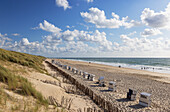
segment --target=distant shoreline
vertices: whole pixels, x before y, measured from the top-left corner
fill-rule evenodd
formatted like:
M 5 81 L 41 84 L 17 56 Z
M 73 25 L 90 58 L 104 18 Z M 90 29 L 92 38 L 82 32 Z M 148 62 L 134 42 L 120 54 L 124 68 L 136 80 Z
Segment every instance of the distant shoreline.
M 122 72 L 126 74 L 136 74 L 141 76 L 145 76 L 154 77 L 151 79 L 163 82 L 170 83 L 170 74 L 166 73 L 162 73 L 149 71 L 145 70 L 137 69 L 132 68 L 124 67 L 119 68 L 119 66 L 114 66 L 101 63 L 97 63 L 91 62 L 91 65 L 98 66 L 105 68 L 113 69 L 111 68 L 118 70 L 118 72 L 119 72 L 123 73 Z M 59 60 L 63 60 L 64 62 L 68 62 L 66 61 L 73 63 L 86 65 L 90 65 L 89 64 L 90 61 L 82 61 L 78 60 L 62 59 L 56 59 Z M 157 78 L 158 77 L 160 78 Z
M 131 64 L 121 63 L 107 62 L 92 61 L 83 60 L 79 59 L 74 58 L 76 59 L 65 59 L 68 60 L 78 61 L 85 62 L 90 62 L 94 63 L 99 64 L 107 65 L 115 67 L 120 67 L 118 66 L 125 68 L 129 68 L 133 69 L 140 70 L 148 71 L 156 73 L 165 73 L 170 75 L 170 68 L 161 67 L 148 65 L 135 65 Z

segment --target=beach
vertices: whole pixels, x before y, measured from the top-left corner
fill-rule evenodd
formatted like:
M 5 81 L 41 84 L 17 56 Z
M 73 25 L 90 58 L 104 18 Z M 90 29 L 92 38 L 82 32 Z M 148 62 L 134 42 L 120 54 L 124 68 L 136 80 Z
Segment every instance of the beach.
M 25 76 L 34 86 L 38 91 L 42 93 L 43 96 L 47 99 L 48 99 L 50 104 L 52 108 L 51 111 L 53 112 L 57 110 L 54 109 L 58 109 L 57 111 L 62 112 L 62 108 L 64 111 L 65 112 L 78 112 L 78 110 L 82 110 L 90 108 L 93 109 L 101 110 L 88 96 L 81 92 L 81 94 L 75 93 L 68 93 L 65 88 L 71 88 L 76 86 L 72 85 L 67 79 L 67 83 L 63 81 L 66 80 L 62 75 L 61 73 L 51 68 L 48 63 L 43 62 L 43 64 L 46 70 L 48 71 L 49 75 L 49 76 L 45 74 L 39 73 L 34 71 L 30 72 L 28 76 Z M 49 99 L 49 97 L 51 97 L 56 100 L 54 101 L 58 104 L 51 104 L 52 103 Z M 68 108 L 69 102 L 69 100 L 73 101 L 70 103 L 70 108 Z M 54 107 L 57 106 L 57 108 Z M 53 76 L 55 77 L 52 77 Z
M 170 75 L 168 74 L 158 73 L 141 70 L 137 70 L 128 68 L 122 68 L 105 65 L 93 63 L 84 62 L 60 59 L 55 59 L 56 61 L 62 63 L 60 64 L 66 65 L 77 68 L 79 70 L 90 73 L 95 75 L 95 79 L 97 80 L 100 76 L 104 76 L 107 83 L 107 85 L 109 81 L 115 81 L 117 85 L 117 91 L 115 92 L 108 92 L 106 91 L 108 87 L 99 87 L 92 81 L 88 81 L 80 76 L 77 76 L 77 78 L 82 80 L 82 83 L 84 83 L 90 87 L 92 89 L 98 92 L 98 94 L 101 94 L 112 100 L 115 105 L 120 106 L 120 108 L 124 108 L 124 110 L 131 111 L 166 111 L 170 111 L 170 106 L 169 108 L 170 100 Z M 152 102 L 151 107 L 141 107 L 137 104 L 139 104 L 139 94 L 142 92 L 146 92 L 152 94 L 151 97 Z M 137 95 L 137 100 L 133 101 L 130 101 L 126 100 L 126 92 L 127 94 L 129 88 L 136 90 L 137 90 L 138 94 Z

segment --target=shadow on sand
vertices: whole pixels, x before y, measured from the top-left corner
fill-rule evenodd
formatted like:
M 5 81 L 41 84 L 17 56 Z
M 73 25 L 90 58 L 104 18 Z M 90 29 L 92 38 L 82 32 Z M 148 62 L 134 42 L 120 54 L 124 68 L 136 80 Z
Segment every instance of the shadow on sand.
M 97 85 L 89 85 L 92 87 L 100 87 Z
M 111 92 L 111 91 L 107 89 L 108 90 L 100 90 L 100 92 Z
M 119 99 L 115 99 L 119 102 L 129 102 L 130 100 L 126 98 L 123 98 Z
M 135 105 L 128 106 L 131 108 L 138 109 L 144 108 L 146 107 L 139 104 L 137 104 Z

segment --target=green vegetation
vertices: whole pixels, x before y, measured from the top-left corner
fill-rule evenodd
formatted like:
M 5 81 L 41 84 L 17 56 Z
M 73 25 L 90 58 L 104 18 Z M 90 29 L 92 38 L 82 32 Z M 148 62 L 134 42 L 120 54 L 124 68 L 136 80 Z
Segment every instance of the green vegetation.
M 28 96 L 32 96 L 37 99 L 38 99 L 39 103 L 43 104 L 47 104 L 48 103 L 38 91 L 36 91 L 35 87 L 34 89 L 30 82 L 28 82 L 28 80 L 20 76 L 18 76 L 14 74 L 12 74 L 10 70 L 6 68 L 1 65 L 0 66 L 0 82 L 2 82 L 8 85 L 8 89 L 9 89 L 20 94 Z M 44 69 L 42 63 L 45 58 L 46 57 L 32 55 L 18 52 L 5 50 L 4 49 L 0 49 L 0 58 L 1 62 L 10 62 L 15 63 L 20 65 L 29 67 L 37 70 L 42 73 L 44 73 L 45 70 Z
M 0 82 L 2 82 L 8 85 L 9 89 L 14 91 L 20 94 L 30 96 L 30 95 L 37 99 L 38 99 L 39 103 L 47 105 L 45 104 L 48 104 L 47 100 L 45 100 L 41 94 L 42 93 L 38 93 L 40 92 L 36 91 L 35 87 L 34 89 L 29 81 L 28 83 L 28 80 L 20 76 L 17 76 L 13 74 L 5 68 L 1 66 L 0 67 Z
M 30 67 L 35 69 L 42 73 L 44 73 L 44 71 L 43 67 L 42 62 L 45 58 L 46 57 L 32 55 L 18 52 L 5 50 L 4 49 L 0 49 L 0 60 L 7 61 L 19 64 L 21 65 Z

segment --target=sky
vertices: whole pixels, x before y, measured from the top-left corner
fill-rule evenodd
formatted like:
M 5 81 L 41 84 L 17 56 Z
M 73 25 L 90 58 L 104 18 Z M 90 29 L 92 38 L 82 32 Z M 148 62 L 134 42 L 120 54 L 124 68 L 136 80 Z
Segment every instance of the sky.
M 170 0 L 0 0 L 0 48 L 9 50 L 50 57 L 170 57 Z

